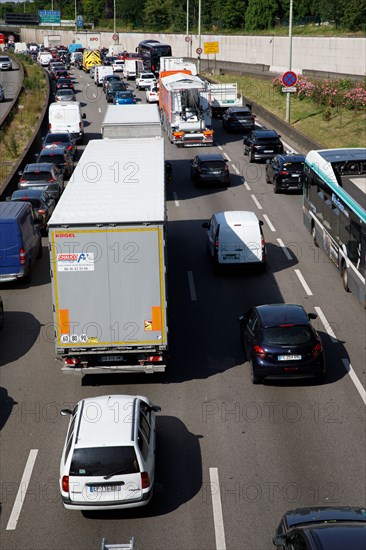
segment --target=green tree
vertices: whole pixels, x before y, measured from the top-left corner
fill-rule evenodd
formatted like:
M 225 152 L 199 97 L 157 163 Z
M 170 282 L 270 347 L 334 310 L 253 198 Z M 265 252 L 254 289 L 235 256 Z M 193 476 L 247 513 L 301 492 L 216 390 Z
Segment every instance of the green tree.
M 249 31 L 271 29 L 274 25 L 275 19 L 279 11 L 279 6 L 276 0 L 249 0 L 247 9 L 245 15 L 245 28 Z
M 171 18 L 172 0 L 146 0 L 144 11 L 144 20 L 147 27 L 153 30 L 160 31 L 168 29 L 171 23 Z
M 222 18 L 222 22 L 223 26 L 226 30 L 239 29 L 244 27 L 245 18 L 245 14 L 247 6 L 247 0 L 227 0 L 223 3 Z
M 102 17 L 103 13 L 104 4 L 103 0 L 82 0 L 82 6 L 84 21 L 89 23 L 90 22 L 96 22 Z
M 344 6 L 340 20 L 340 23 L 343 28 L 348 29 L 352 31 L 356 31 L 361 30 L 366 31 L 366 6 L 365 2 L 361 2 L 358 0 L 344 0 Z
M 142 28 L 144 20 L 144 14 L 145 0 L 134 0 L 132 3 L 131 0 L 117 0 L 118 2 L 117 11 L 118 9 L 118 16 L 124 20 L 127 26 L 133 28 Z

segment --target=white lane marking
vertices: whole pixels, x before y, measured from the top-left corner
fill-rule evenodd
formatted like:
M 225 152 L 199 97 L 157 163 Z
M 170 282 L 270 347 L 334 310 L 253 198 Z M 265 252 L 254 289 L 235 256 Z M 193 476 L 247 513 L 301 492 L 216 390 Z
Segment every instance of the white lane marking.
M 190 289 L 191 299 L 192 301 L 196 301 L 197 299 L 195 287 L 194 282 L 192 270 L 187 272 L 188 277 L 189 289 Z
M 282 240 L 283 239 L 277 238 L 277 240 L 281 248 L 287 259 L 291 261 L 292 259 L 292 257 L 288 249 L 284 244 Z
M 249 185 L 246 181 L 244 181 L 244 185 L 249 192 L 251 189 Z
M 98 111 L 100 114 L 101 112 L 101 108 L 99 106 Z
M 179 199 L 178 201 L 178 196 L 176 192 L 173 192 L 173 196 L 175 203 L 176 206 L 180 206 Z
M 95 93 L 92 94 L 94 99 L 95 97 L 96 99 L 96 94 Z
M 296 269 L 294 270 L 304 289 L 307 295 L 309 296 L 313 295 L 313 294 L 305 280 L 300 270 Z
M 214 523 L 216 546 L 216 550 L 226 550 L 225 532 L 224 527 L 222 509 L 219 480 L 218 473 L 218 468 L 209 468 L 211 487 L 212 502 Z
M 231 164 L 231 165 L 233 169 L 236 173 L 238 176 L 239 174 L 239 170 L 235 164 Z
M 226 152 L 224 152 L 223 155 L 229 163 L 230 161 L 231 163 L 231 160 L 229 156 L 228 156 Z
M 352 367 L 348 359 L 342 359 L 342 362 L 351 379 L 365 404 L 366 406 L 366 391 L 363 387 L 360 381 Z
M 16 497 L 9 520 L 7 525 L 6 530 L 15 530 L 17 525 L 18 520 L 20 515 L 23 503 L 25 499 L 26 493 L 31 476 L 35 461 L 38 453 L 37 449 L 30 450 L 28 458 L 23 474 Z
M 266 221 L 272 232 L 276 232 L 276 230 L 272 223 L 271 222 L 269 218 L 265 213 L 263 216 Z
M 223 150 L 223 147 L 220 145 L 218 145 L 219 150 Z
M 315 311 L 317 312 L 318 316 L 322 323 L 326 331 L 331 338 L 333 343 L 338 343 L 338 340 L 335 334 L 320 307 L 314 307 Z
M 262 209 L 262 207 L 259 202 L 255 196 L 255 195 L 252 194 L 251 197 L 255 203 L 258 209 Z
M 290 145 L 284 141 L 282 140 L 283 143 L 285 147 L 286 151 L 286 152 L 295 153 L 293 154 L 298 154 L 298 151 L 296 150 Z

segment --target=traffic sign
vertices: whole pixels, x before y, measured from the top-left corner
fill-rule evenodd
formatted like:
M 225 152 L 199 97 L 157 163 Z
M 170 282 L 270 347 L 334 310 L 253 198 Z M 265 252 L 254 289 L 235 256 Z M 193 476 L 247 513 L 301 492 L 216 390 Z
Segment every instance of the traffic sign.
M 187 43 L 190 42 L 191 38 L 190 40 L 190 36 L 187 36 L 186 35 L 185 40 Z
M 204 53 L 207 54 L 215 54 L 219 53 L 219 42 L 204 42 Z
M 297 90 L 297 88 L 295 87 L 283 87 L 282 90 L 282 92 L 287 93 L 296 92 Z
M 11 34 L 10 36 L 9 34 L 8 41 L 10 43 L 14 43 L 15 41 L 15 36 Z
M 199 55 L 201 55 L 203 51 L 202 48 L 201 49 L 200 47 L 196 49 L 196 53 Z
M 112 39 L 116 42 L 118 41 L 119 37 L 117 33 L 115 33 L 112 35 Z
M 83 26 L 83 16 L 81 15 L 77 15 L 77 26 L 78 28 L 82 28 Z
M 60 22 L 61 12 L 57 10 L 39 10 L 39 17 L 40 19 L 39 24 L 40 26 L 51 25 L 60 25 Z
M 291 71 L 286 71 L 282 76 L 282 82 L 285 87 L 292 87 L 296 85 L 297 81 L 297 76 L 295 72 Z

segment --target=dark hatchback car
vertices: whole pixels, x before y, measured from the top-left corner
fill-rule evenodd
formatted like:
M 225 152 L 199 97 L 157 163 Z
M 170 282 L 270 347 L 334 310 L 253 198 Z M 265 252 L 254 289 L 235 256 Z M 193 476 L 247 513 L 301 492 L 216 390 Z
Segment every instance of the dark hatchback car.
M 52 163 L 56 165 L 67 179 L 70 177 L 73 171 L 74 167 L 72 152 L 67 149 L 67 146 L 62 146 L 42 150 L 37 159 L 37 163 Z
M 70 78 L 62 77 L 60 77 L 56 82 L 56 89 L 58 90 L 64 88 L 69 88 L 73 90 L 74 90 L 74 85 Z
M 71 137 L 69 133 L 65 132 L 63 133 L 48 133 L 43 141 L 43 149 L 45 148 L 66 147 L 71 153 L 74 158 L 76 151 L 76 144 L 75 140 Z
M 65 78 L 69 79 L 71 78 L 70 75 L 66 69 L 67 68 L 62 69 L 60 68 L 56 68 L 56 70 L 52 72 L 52 75 L 53 77 L 56 82 L 61 78 Z
M 32 206 L 34 218 L 39 222 L 40 231 L 46 232 L 47 224 L 55 207 L 56 203 L 54 199 L 44 190 L 31 188 L 27 189 L 14 191 L 11 196 L 7 198 L 7 200 L 14 201 L 23 201 L 30 202 Z
M 268 159 L 266 162 L 266 182 L 272 184 L 273 186 L 274 193 L 278 193 L 281 191 L 297 191 L 302 189 L 302 176 L 304 168 L 305 156 L 298 154 L 292 154 L 288 155 L 284 154 L 282 155 L 277 155 L 272 159 Z
M 292 510 L 285 513 L 276 531 L 276 535 L 273 539 L 273 544 L 282 550 L 360 550 L 366 548 L 366 510 L 362 508 L 342 507 L 320 507 L 316 508 L 301 508 Z
M 243 316 L 239 317 L 241 341 L 245 351 L 246 358 L 250 365 L 251 379 L 253 384 L 261 383 L 267 377 L 302 377 L 315 376 L 319 381 L 323 379 L 325 372 L 325 363 L 323 347 L 319 335 L 310 323 L 310 319 L 318 318 L 315 313 L 307 314 L 301 305 L 287 304 L 275 304 L 271 305 L 263 305 L 252 308 Z
M 195 157 L 191 164 L 191 178 L 197 188 L 206 184 L 216 184 L 227 187 L 230 186 L 230 173 L 227 161 L 221 154 L 200 154 Z
M 251 106 L 249 104 L 244 107 L 231 107 L 227 109 L 224 113 L 222 117 L 222 127 L 230 132 L 243 132 L 247 133 L 254 130 L 255 124 L 255 116 L 252 112 Z
M 121 81 L 120 76 L 118 75 L 112 74 L 114 75 L 106 75 L 103 80 L 103 82 L 102 89 L 105 94 L 107 92 L 109 87 L 109 83 L 113 81 Z
M 256 160 L 265 160 L 273 157 L 278 154 L 282 154 L 284 151 L 283 145 L 277 132 L 273 130 L 258 129 L 251 132 L 248 137 L 244 138 L 244 155 L 248 154 L 250 163 Z
M 116 93 L 120 91 L 125 91 L 127 90 L 127 86 L 125 82 L 121 81 L 111 81 L 111 82 L 108 86 L 106 93 L 106 99 L 108 103 L 113 103 L 114 99 Z
M 22 189 L 37 188 L 46 191 L 50 196 L 56 200 L 58 200 L 64 189 L 64 180 L 62 172 L 52 163 L 31 163 L 26 165 L 25 170 L 21 173 L 21 178 L 18 184 L 18 189 Z

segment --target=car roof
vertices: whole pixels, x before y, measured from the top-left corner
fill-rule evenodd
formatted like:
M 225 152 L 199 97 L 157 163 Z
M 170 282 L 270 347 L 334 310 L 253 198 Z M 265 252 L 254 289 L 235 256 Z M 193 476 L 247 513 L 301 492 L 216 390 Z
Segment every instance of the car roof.
M 23 189 L 14 191 L 11 196 L 12 200 L 14 196 L 14 198 L 21 197 L 38 198 L 46 192 L 42 189 L 36 188 L 29 188 L 27 189 Z
M 308 538 L 312 539 L 314 547 L 324 550 L 358 550 L 366 548 L 366 525 L 364 522 L 358 523 L 338 523 L 330 522 L 312 526 L 306 528 Z
M 247 226 L 256 226 L 259 222 L 257 217 L 255 213 L 250 211 L 225 211 L 223 212 L 216 212 L 215 215 L 219 224 L 222 225 L 235 226 L 244 224 Z
M 53 163 L 30 163 L 32 164 L 27 164 L 24 170 L 24 173 L 30 172 L 45 171 L 49 171 L 53 169 L 54 165 Z
M 275 157 L 281 159 L 285 162 L 305 162 L 305 156 L 301 154 L 280 154 Z
M 314 523 L 320 523 L 328 521 L 357 521 L 366 522 L 366 508 L 348 507 L 328 507 L 308 508 L 299 508 L 286 512 L 284 518 L 285 522 L 289 528 L 300 525 L 304 525 Z
M 270 304 L 268 305 L 262 305 L 255 308 L 260 318 L 262 323 L 265 328 L 276 326 L 283 324 L 309 324 L 309 319 L 304 309 L 301 305 L 291 304 Z
M 278 137 L 278 135 L 276 131 L 275 130 L 261 129 L 255 129 L 257 130 L 253 130 L 253 132 L 256 136 L 261 137 Z
M 16 202 L 16 201 L 8 201 L 4 202 L 0 202 L 0 222 L 4 222 L 5 220 L 14 219 L 25 207 L 29 207 L 29 203 L 21 201 Z
M 202 154 L 196 155 L 196 159 L 197 157 L 201 162 L 210 161 L 223 161 L 227 162 L 223 155 L 219 154 L 211 153 L 213 154 Z
M 136 398 L 149 402 L 147 397 L 126 395 L 104 395 L 85 399 L 81 401 L 82 405 L 82 410 L 76 445 L 76 447 L 104 446 L 116 444 L 121 445 L 133 445 L 133 439 Z

